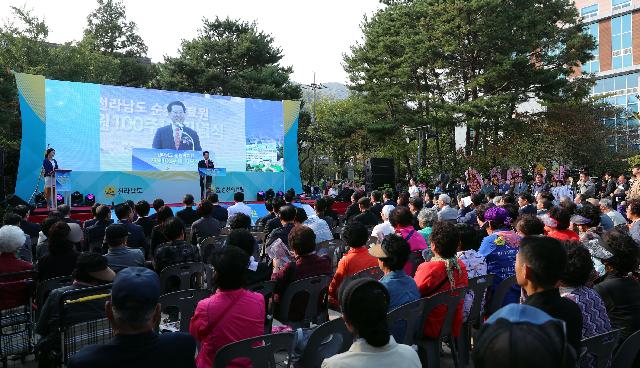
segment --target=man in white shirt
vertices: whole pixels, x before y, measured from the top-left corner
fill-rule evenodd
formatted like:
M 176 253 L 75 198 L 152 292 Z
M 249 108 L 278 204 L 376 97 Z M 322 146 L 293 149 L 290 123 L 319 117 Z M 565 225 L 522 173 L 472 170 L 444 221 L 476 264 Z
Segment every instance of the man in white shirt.
M 383 223 L 377 224 L 373 229 L 371 235 L 377 237 L 381 241 L 386 235 L 393 234 L 395 231 L 393 227 L 389 221 L 390 212 L 396 208 L 392 205 L 385 205 L 382 209 L 381 214 Z
M 228 221 L 236 215 L 236 214 L 241 213 L 245 214 L 251 218 L 252 214 L 252 210 L 249 206 L 244 203 L 244 193 L 240 192 L 236 192 L 234 195 L 234 200 L 235 204 L 227 208 L 228 214 Z
M 628 224 L 626 220 L 622 214 L 612 208 L 612 204 L 610 199 L 604 198 L 599 201 L 600 208 L 603 214 L 608 216 L 613 222 L 615 226 Z

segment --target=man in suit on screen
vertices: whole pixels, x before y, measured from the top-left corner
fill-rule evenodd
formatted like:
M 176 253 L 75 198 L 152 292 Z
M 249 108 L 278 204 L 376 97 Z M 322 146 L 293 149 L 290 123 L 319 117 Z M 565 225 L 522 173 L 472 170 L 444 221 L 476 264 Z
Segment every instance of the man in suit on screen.
M 186 110 L 185 105 L 179 101 L 173 101 L 167 105 L 168 116 L 171 120 L 171 124 L 158 128 L 154 137 L 152 148 L 157 149 L 192 150 L 198 151 L 202 151 L 198 134 L 192 129 L 184 125 Z

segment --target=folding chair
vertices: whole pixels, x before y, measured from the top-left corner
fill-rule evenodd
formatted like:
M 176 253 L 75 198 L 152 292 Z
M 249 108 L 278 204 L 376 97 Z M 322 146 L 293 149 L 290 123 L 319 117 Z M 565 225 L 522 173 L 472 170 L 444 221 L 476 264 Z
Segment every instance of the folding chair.
M 203 300 L 211 295 L 209 291 L 204 289 L 188 289 L 174 292 L 162 295 L 159 300 L 163 312 L 170 308 L 174 308 L 178 310 L 179 314 L 179 332 L 189 332 L 189 325 L 191 317 L 194 315 L 195 309 L 199 301 Z
M 493 284 L 494 274 L 489 274 L 487 275 L 475 277 L 468 280 L 468 296 L 470 293 L 473 297 L 467 320 L 463 322 L 459 336 L 457 340 L 460 359 L 463 364 L 469 364 L 471 345 L 471 341 L 472 329 L 478 327 L 483 322 L 482 319 L 486 296 L 488 288 Z
M 428 298 L 422 298 L 398 307 L 394 309 L 387 314 L 387 320 L 389 328 L 396 342 L 400 344 L 410 345 L 408 346 L 414 345 L 416 336 L 418 335 L 418 331 L 424 327 L 425 314 L 424 313 L 426 302 Z
M 502 307 L 507 294 L 513 286 L 517 283 L 516 277 L 517 276 L 513 275 L 501 281 L 495 289 L 493 293 L 490 298 L 490 306 L 488 312 L 489 316 Z
M 384 272 L 377 266 L 373 266 L 375 267 L 370 267 L 360 271 L 350 276 L 348 282 L 350 282 L 357 279 L 364 278 L 370 278 L 375 280 L 379 280 L 384 276 Z
M 40 281 L 37 286 L 36 293 L 36 320 L 39 316 L 40 311 L 44 305 L 46 299 L 51 291 L 59 288 L 71 285 L 73 281 L 73 277 L 70 275 L 68 276 L 63 276 Z
M 326 322 L 315 328 L 309 337 L 307 344 L 297 364 L 302 367 L 320 368 L 324 359 L 343 352 L 347 351 L 353 342 L 353 335 L 347 328 L 343 318 L 338 318 L 331 321 Z
M 328 275 L 320 275 L 295 281 L 287 286 L 283 296 L 281 298 L 276 319 L 282 323 L 292 326 L 292 328 L 307 327 L 312 323 L 318 324 L 328 320 L 328 305 L 327 301 L 328 291 L 328 286 L 331 279 Z M 294 305 L 299 308 L 304 307 L 304 312 L 302 316 L 291 316 L 291 310 Z
M 160 272 L 161 289 L 163 293 L 182 290 L 201 288 L 205 287 L 203 280 L 206 271 L 204 263 L 200 262 L 186 262 L 183 263 L 172 265 L 165 268 Z M 175 286 L 179 288 L 176 290 L 171 290 Z M 179 281 L 177 286 L 175 282 L 176 278 Z
M 245 364 L 247 359 L 251 362 L 246 366 L 251 366 L 254 368 L 276 368 L 275 354 L 282 351 L 286 351 L 287 356 L 286 360 L 288 363 L 291 359 L 291 353 L 294 340 L 294 335 L 291 331 L 287 333 L 269 334 L 265 335 L 238 341 L 224 346 L 216 353 L 216 357 L 213 366 L 217 368 L 224 368 L 232 364 L 236 360 Z
M 584 366 L 587 362 L 591 363 L 592 368 L 594 365 L 589 361 L 595 358 L 595 367 L 600 368 L 604 368 L 608 367 L 610 362 L 612 359 L 612 354 L 617 344 L 620 334 L 623 329 L 616 329 L 611 331 L 582 340 L 581 345 L 585 348 L 579 358 L 580 362 L 579 366 Z
M 200 252 L 203 262 L 209 264 L 215 265 L 217 256 L 225 246 L 228 236 L 222 236 L 211 236 L 204 239 L 199 245 Z
M 635 361 L 640 361 L 640 330 L 634 333 L 627 338 L 619 347 L 616 353 L 614 358 L 612 367 L 619 368 L 632 368 Z
M 265 334 L 271 334 L 274 315 L 274 297 L 275 281 L 263 281 L 246 287 L 246 289 L 255 292 L 262 294 L 264 296 L 265 302 L 266 311 L 265 318 Z
M 66 365 L 71 357 L 85 346 L 106 343 L 112 338 L 112 331 L 110 322 L 106 317 L 104 306 L 105 302 L 110 299 L 111 284 L 66 291 L 61 296 L 59 307 L 60 314 L 59 321 L 59 331 L 61 342 L 61 351 L 60 362 Z
M 32 270 L 19 272 L 0 274 L 0 300 L 3 304 L 0 310 L 0 360 L 2 361 L 3 367 L 7 367 L 9 357 L 19 356 L 23 363 L 26 356 L 34 351 L 33 336 L 33 321 L 32 296 L 35 288 L 37 277 L 37 272 Z

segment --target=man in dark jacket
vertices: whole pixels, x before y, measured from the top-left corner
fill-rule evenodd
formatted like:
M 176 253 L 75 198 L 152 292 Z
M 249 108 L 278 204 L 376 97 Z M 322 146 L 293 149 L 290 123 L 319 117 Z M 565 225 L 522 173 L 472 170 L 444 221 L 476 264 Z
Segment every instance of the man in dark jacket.
M 265 243 L 267 247 L 271 245 L 276 239 L 280 239 L 286 245 L 288 245 L 288 237 L 289 233 L 294 226 L 294 221 L 296 213 L 295 207 L 291 205 L 286 205 L 280 208 L 279 216 L 279 220 L 281 223 L 281 227 L 274 230 L 267 236 Z
M 208 237 L 219 235 L 221 228 L 220 222 L 216 219 L 212 217 L 213 204 L 207 200 L 203 200 L 200 205 L 197 212 L 200 214 L 201 218 L 195 221 L 191 227 L 191 244 L 195 245 Z
M 127 243 L 128 247 L 133 248 L 138 248 L 143 249 L 145 254 L 146 254 L 148 250 L 148 246 L 143 228 L 141 226 L 137 225 L 132 222 L 133 215 L 133 211 L 129 205 L 125 204 L 120 204 L 115 207 L 115 213 L 120 223 L 126 226 L 129 233 L 129 238 L 128 236 Z
M 376 225 L 380 222 L 378 218 L 370 209 L 370 202 L 369 198 L 364 197 L 359 199 L 358 202 L 359 209 L 361 213 L 350 218 L 349 222 L 356 221 L 360 222 L 367 227 L 372 227 Z
M 150 237 L 154 226 L 156 225 L 156 221 L 148 216 L 150 211 L 150 206 L 148 202 L 143 199 L 135 204 L 135 210 L 138 215 L 138 219 L 134 223 L 142 227 L 145 235 L 148 239 Z
M 218 220 L 222 225 L 226 224 L 228 217 L 228 212 L 226 208 L 221 206 L 219 202 L 218 194 L 212 192 L 206 199 L 211 202 L 213 206 L 212 217 Z

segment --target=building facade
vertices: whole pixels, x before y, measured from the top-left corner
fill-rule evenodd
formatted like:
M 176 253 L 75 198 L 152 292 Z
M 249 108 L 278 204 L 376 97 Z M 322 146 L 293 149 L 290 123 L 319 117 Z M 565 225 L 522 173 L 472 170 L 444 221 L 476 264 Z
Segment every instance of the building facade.
M 607 95 L 606 99 L 610 104 L 623 108 L 623 112 L 613 119 L 609 119 L 606 123 L 616 128 L 616 138 L 610 143 L 615 150 L 636 148 L 640 145 L 639 124 L 637 117 L 638 109 L 638 79 L 640 75 L 640 0 L 576 0 L 574 1 L 585 27 L 585 31 L 596 39 L 597 47 L 592 51 L 594 58 L 583 65 L 580 73 L 593 73 L 596 78 L 596 83 L 592 90 L 592 95 L 599 96 Z

